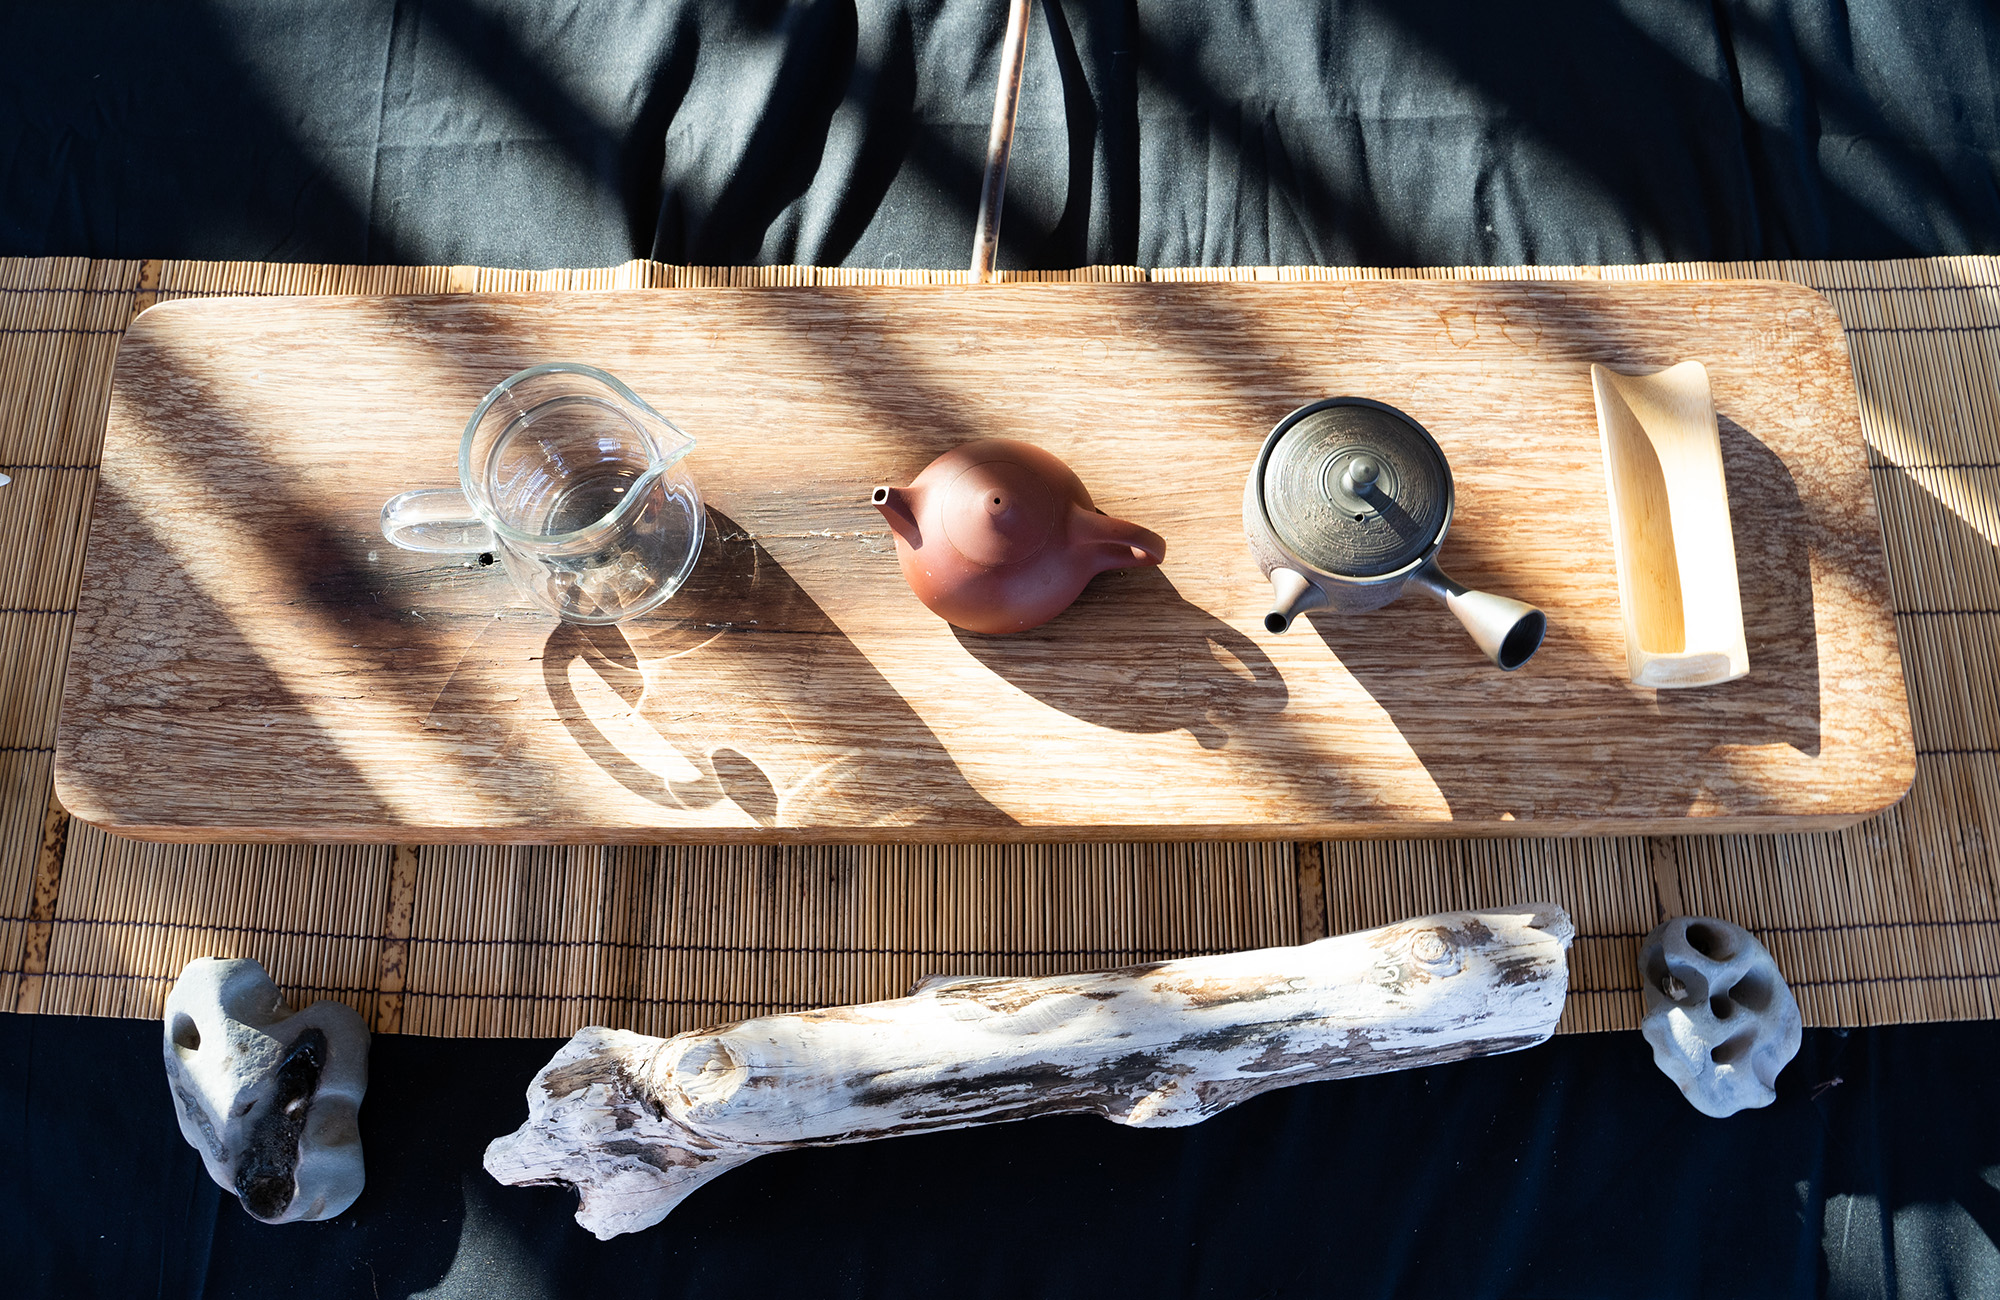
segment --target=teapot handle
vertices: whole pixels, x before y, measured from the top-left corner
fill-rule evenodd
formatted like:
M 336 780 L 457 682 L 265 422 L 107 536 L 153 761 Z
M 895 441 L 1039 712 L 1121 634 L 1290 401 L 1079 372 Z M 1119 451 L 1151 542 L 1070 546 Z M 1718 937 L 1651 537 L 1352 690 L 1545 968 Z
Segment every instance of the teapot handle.
M 1099 558 L 1098 571 L 1121 567 L 1156 566 L 1163 561 L 1166 551 L 1165 542 L 1158 534 L 1130 522 L 1114 518 L 1078 505 L 1073 510 L 1070 527 L 1071 545 L 1105 547 L 1107 552 Z

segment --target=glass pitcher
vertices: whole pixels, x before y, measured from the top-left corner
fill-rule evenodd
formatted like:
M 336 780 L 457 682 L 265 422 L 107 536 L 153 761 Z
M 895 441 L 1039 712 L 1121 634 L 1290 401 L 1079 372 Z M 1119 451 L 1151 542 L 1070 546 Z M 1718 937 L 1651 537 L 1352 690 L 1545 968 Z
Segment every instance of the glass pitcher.
M 448 554 L 493 554 L 533 603 L 569 622 L 603 625 L 629 620 L 661 605 L 684 583 L 696 561 L 703 541 L 705 512 L 696 485 L 680 463 L 695 442 L 610 374 L 579 363 L 543 363 L 518 372 L 495 387 L 472 414 L 459 447 L 459 487 L 406 491 L 385 503 L 380 523 L 386 540 L 406 550 Z

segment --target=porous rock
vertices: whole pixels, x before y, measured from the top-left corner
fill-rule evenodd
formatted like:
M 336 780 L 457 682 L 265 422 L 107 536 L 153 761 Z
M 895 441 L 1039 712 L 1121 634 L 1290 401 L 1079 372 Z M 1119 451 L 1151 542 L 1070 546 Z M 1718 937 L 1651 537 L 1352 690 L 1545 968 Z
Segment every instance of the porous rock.
M 327 1219 L 347 1209 L 363 1189 L 364 1171 L 357 1113 L 366 1087 L 369 1034 L 357 1011 L 325 999 L 294 1013 L 259 963 L 252 960 L 201 958 L 187 964 L 168 998 L 164 1018 L 164 1060 L 180 1128 L 217 1184 L 237 1195 L 250 1215 L 269 1223 Z
M 1802 1036 L 1799 1008 L 1771 955 L 1748 930 L 1728 922 L 1706 917 L 1679 917 L 1660 925 L 1642 942 L 1639 958 L 1645 1007 L 1640 1029 L 1652 1048 L 1655 1062 L 1700 1112 L 1718 1118 L 1773 1102 L 1777 1075 L 1799 1050 Z

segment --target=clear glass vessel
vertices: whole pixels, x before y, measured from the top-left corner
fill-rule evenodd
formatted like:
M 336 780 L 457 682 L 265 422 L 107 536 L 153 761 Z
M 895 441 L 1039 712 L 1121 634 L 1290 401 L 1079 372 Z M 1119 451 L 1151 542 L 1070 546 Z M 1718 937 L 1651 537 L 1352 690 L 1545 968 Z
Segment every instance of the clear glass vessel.
M 469 420 L 459 450 L 460 487 L 419 489 L 395 496 L 382 507 L 383 536 L 405 550 L 453 554 L 492 554 L 534 604 L 570 622 L 612 625 L 659 607 L 685 582 L 701 550 L 706 516 L 698 490 L 681 462 L 695 442 L 610 374 L 586 365 L 556 362 L 532 366 L 504 380 L 485 397 Z

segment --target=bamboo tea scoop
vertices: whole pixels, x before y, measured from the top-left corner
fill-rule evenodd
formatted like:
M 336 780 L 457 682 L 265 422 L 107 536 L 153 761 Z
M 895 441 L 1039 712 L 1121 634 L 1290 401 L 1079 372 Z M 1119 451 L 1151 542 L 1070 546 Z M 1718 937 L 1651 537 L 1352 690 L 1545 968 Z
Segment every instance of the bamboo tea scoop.
M 1749 668 L 1719 432 L 1705 367 L 1691 360 L 1653 374 L 1625 375 L 1594 364 L 1591 373 L 1604 459 L 1630 678 L 1637 685 L 1662 689 L 1712 685 L 1744 676 Z

